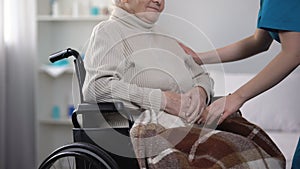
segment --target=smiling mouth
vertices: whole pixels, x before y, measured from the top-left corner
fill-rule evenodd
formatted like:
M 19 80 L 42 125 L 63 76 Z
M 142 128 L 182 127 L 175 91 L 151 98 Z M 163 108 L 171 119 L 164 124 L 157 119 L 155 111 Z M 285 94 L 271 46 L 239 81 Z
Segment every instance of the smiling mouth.
M 153 7 L 148 7 L 149 9 L 154 10 L 158 12 L 159 12 L 159 8 Z

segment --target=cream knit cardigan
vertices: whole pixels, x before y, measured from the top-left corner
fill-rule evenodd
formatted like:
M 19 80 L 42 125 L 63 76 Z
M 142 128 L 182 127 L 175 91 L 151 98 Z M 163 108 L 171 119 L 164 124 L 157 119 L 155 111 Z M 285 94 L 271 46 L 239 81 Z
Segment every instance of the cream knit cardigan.
M 180 93 L 186 92 L 195 86 L 200 86 L 204 88 L 209 98 L 213 95 L 213 81 L 201 66 L 197 65 L 190 56 L 187 56 L 178 44 L 175 38 L 169 36 L 168 34 L 159 32 L 156 25 L 147 23 L 141 20 L 137 17 L 128 13 L 121 8 L 115 7 L 111 16 L 109 19 L 98 24 L 94 29 L 91 36 L 84 60 L 86 71 L 86 76 L 83 89 L 84 100 L 88 102 L 99 102 L 122 101 L 128 107 L 133 109 L 155 113 L 157 120 L 161 119 L 160 123 L 165 123 L 167 127 L 171 127 L 174 121 L 179 121 L 179 126 L 185 125 L 179 118 L 168 114 L 160 110 L 161 106 L 162 91 L 168 90 Z M 174 118 L 167 124 L 170 118 Z

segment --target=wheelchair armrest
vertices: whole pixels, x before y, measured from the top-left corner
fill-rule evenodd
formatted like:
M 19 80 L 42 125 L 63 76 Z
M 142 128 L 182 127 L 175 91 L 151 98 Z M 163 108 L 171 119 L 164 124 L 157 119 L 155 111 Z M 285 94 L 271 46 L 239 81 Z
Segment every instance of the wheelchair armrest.
M 119 110 L 124 109 L 124 104 L 121 102 L 105 102 L 101 103 L 82 103 L 78 105 L 78 107 L 77 111 L 82 111 L 86 112 L 93 111 L 98 110 L 96 111 L 111 112 L 115 112 Z
M 125 116 L 128 120 L 129 124 L 129 128 L 131 128 L 134 123 L 133 117 L 132 117 L 131 113 L 127 111 L 127 110 L 122 102 L 102 102 L 100 103 L 83 103 L 79 104 L 77 109 L 75 109 L 72 115 L 72 122 L 74 127 L 76 128 L 80 128 L 80 125 L 78 121 L 77 116 L 78 114 L 95 113 L 113 113 L 117 112 Z

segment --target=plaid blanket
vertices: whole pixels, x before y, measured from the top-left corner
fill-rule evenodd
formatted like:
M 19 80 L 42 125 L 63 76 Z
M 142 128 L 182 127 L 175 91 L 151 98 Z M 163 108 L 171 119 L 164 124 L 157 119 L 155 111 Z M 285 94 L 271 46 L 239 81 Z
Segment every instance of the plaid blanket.
M 217 169 L 221 168 L 244 169 L 250 168 L 261 169 L 265 168 L 270 169 L 278 169 L 285 168 L 285 159 L 283 155 L 274 143 L 264 131 L 259 127 L 249 122 L 240 116 L 237 116 L 226 119 L 216 130 L 197 126 L 185 127 L 179 127 L 167 129 L 161 125 L 156 123 L 141 123 L 135 124 L 131 131 L 131 138 L 139 164 L 142 169 L 146 168 L 153 169 Z

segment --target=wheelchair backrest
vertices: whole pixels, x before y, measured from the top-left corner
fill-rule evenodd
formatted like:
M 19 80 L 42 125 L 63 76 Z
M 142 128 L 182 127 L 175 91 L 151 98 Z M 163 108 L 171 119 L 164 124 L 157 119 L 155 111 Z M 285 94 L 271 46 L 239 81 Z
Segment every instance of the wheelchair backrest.
M 82 103 L 84 102 L 83 97 L 82 89 L 85 78 L 86 73 L 84 65 L 83 60 L 80 55 L 75 59 L 74 60 L 75 68 L 77 80 L 78 80 L 80 97 L 80 102 Z
M 79 87 L 80 101 L 82 103 L 84 102 L 83 98 L 82 89 L 85 78 L 86 73 L 82 57 L 80 55 L 76 50 L 69 48 L 64 50 L 63 50 L 50 55 L 49 58 L 50 62 L 54 63 L 55 62 L 62 59 L 67 58 L 70 56 L 72 56 L 75 58 L 74 61 L 75 68 L 77 80 L 78 80 Z

